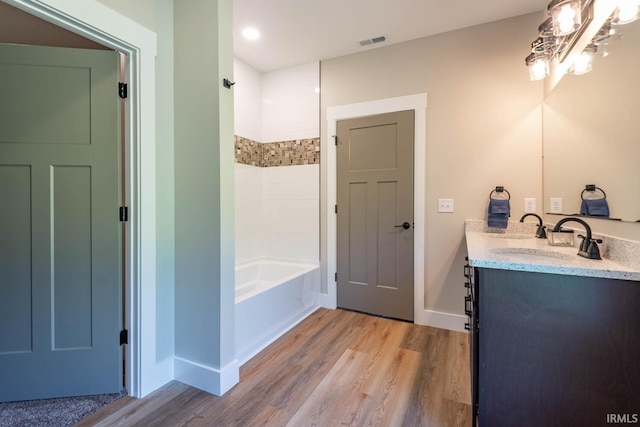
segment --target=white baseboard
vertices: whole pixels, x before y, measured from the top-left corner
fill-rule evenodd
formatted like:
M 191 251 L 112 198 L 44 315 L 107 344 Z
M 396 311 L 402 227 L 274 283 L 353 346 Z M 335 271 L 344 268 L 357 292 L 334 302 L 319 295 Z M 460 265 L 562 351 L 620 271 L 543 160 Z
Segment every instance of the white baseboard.
M 414 321 L 415 324 L 428 326 L 460 332 L 468 332 L 464 327 L 465 323 L 468 322 L 467 316 L 429 310 L 417 311 Z M 320 306 L 329 309 L 336 309 L 337 307 L 334 296 L 333 298 L 328 294 L 320 294 Z
M 467 332 L 464 327 L 465 324 L 468 320 L 467 316 L 441 312 L 430 310 L 425 310 L 418 313 L 417 317 L 414 321 L 416 324 L 455 331 L 462 332 Z
M 215 369 L 208 366 L 179 357 L 174 357 L 174 371 L 176 380 L 192 386 L 215 395 L 220 396 L 230 389 L 239 382 L 239 362 L 235 360 L 221 369 Z

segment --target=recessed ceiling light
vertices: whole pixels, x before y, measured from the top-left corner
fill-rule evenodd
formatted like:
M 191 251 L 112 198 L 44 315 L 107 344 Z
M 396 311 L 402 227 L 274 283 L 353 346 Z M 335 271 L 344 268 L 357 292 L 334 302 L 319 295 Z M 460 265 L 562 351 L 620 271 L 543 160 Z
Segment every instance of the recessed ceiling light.
M 260 38 L 260 34 L 258 30 L 254 28 L 245 28 L 242 32 L 243 37 L 249 40 L 256 40 Z
M 317 86 L 314 90 L 315 93 L 320 93 L 320 88 L 318 87 Z

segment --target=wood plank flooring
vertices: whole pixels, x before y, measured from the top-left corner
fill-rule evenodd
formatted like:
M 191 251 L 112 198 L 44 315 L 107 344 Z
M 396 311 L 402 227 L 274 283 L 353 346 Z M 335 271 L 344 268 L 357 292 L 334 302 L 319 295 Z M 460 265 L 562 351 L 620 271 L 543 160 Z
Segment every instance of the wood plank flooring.
M 293 426 L 395 426 L 471 427 L 469 348 L 467 334 L 422 326 L 341 310 L 319 309 L 306 319 L 243 366 L 240 371 L 240 383 L 220 398 L 175 381 L 168 384 L 144 399 L 123 398 L 81 421 L 75 426 Z

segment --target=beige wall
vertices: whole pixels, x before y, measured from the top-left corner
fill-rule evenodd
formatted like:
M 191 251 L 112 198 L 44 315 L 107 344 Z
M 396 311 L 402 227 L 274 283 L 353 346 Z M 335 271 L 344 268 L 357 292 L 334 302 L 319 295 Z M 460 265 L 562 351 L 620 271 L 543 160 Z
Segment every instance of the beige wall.
M 518 220 L 523 213 L 523 197 L 536 197 L 538 204 L 538 213 L 542 211 L 541 113 L 542 84 L 529 81 L 524 59 L 531 41 L 535 37 L 540 18 L 537 13 L 459 30 L 321 62 L 321 124 L 322 142 L 326 145 L 326 111 L 328 107 L 428 92 L 427 125 L 426 200 L 425 309 L 462 315 L 464 295 L 462 269 L 466 252 L 464 240 L 464 219 L 485 219 L 489 193 L 497 185 L 503 185 L 510 191 L 512 198 L 512 220 Z M 437 213 L 437 198 L 454 198 L 455 214 Z M 322 205 L 326 205 L 326 162 L 323 169 Z M 327 235 L 322 237 L 322 259 L 327 260 Z M 323 213 L 321 228 L 326 231 L 327 217 Z

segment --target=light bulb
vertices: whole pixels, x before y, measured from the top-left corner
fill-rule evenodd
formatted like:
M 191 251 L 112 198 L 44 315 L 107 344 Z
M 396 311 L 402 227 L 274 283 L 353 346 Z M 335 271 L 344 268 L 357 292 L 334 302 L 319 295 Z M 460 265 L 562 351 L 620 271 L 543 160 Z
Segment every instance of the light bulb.
M 557 17 L 560 30 L 564 33 L 567 32 L 571 32 L 573 29 L 576 13 L 570 5 L 563 5 L 560 10 Z
M 639 18 L 640 0 L 619 0 L 618 7 L 617 11 L 615 15 L 615 24 L 624 24 L 629 23 Z
M 592 67 L 592 63 L 593 55 L 588 52 L 583 52 L 577 56 L 574 62 L 573 67 L 573 75 L 581 75 L 591 71 Z
M 529 76 L 531 81 L 539 81 L 545 79 L 549 74 L 549 62 L 548 57 L 544 56 L 538 56 L 532 53 L 525 60 L 527 66 L 529 70 Z
M 570 34 L 577 30 L 581 24 L 582 18 L 581 1 L 558 0 L 554 0 L 549 4 L 548 9 L 553 21 L 553 33 L 556 37 Z
M 549 66 L 548 61 L 542 59 L 538 59 L 531 67 L 531 74 L 535 80 L 542 80 L 548 76 L 549 70 Z

